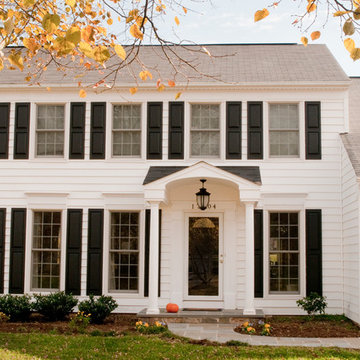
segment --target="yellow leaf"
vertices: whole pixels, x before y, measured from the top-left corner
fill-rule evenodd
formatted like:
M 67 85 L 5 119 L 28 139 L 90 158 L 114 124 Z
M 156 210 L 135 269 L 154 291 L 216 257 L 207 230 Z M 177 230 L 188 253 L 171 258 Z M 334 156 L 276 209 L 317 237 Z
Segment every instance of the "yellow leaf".
M 136 18 L 136 22 L 139 27 L 139 28 L 144 25 L 146 24 L 147 20 L 147 18 L 144 19 L 143 17 L 139 16 Z
M 125 60 L 126 56 L 126 52 L 124 48 L 123 47 L 123 46 L 116 44 L 114 47 L 114 49 L 117 55 L 123 60 Z
M 318 37 L 319 39 L 321 34 L 320 31 L 315 31 L 311 33 L 311 38 L 313 41 L 318 39 Z
M 164 90 L 165 90 L 165 85 L 164 84 L 160 84 L 157 89 L 160 93 L 161 92 Z
M 79 28 L 74 26 L 75 27 L 72 27 L 68 30 L 67 31 L 65 36 L 66 40 L 74 44 L 75 46 L 80 42 L 81 38 L 81 33 Z
M 47 91 L 51 91 L 51 87 L 46 87 Z
M 110 17 L 107 21 L 108 26 L 109 25 L 112 25 L 113 23 L 113 21 Z
M 110 53 L 107 47 L 105 46 L 97 46 L 94 50 L 94 58 L 98 63 L 102 64 L 107 61 L 110 57 Z
M 308 42 L 308 41 L 307 37 L 301 37 L 301 41 L 305 47 L 307 46 Z
M 187 8 L 183 7 L 183 10 L 186 15 L 188 10 L 187 9 Z
M 129 91 L 133 96 L 138 90 L 138 88 L 136 87 L 132 87 L 134 88 L 130 88 Z
M 23 45 L 27 48 L 33 53 L 35 53 L 41 46 L 34 40 L 36 39 L 30 38 L 25 38 L 23 41 Z
M 171 80 L 168 80 L 168 83 L 169 87 L 174 87 L 175 86 L 175 82 Z
M 175 22 L 178 26 L 180 23 L 180 22 L 177 16 L 175 16 Z
M 350 13 L 350 11 L 337 11 L 333 13 L 333 17 L 338 17 L 344 15 L 348 13 Z
M 347 51 L 351 52 L 355 47 L 355 43 L 353 39 L 349 38 L 348 38 L 344 40 L 344 45 Z
M 211 57 L 211 53 L 209 52 L 207 48 L 203 47 L 202 48 L 207 55 Z
M 12 17 L 10 18 L 6 21 L 4 23 L 4 28 L 6 33 L 8 34 L 12 33 L 12 32 L 14 29 L 14 22 Z
M 87 95 L 86 91 L 83 89 L 82 88 L 79 92 L 79 96 L 82 98 L 85 98 Z
M 0 71 L 2 71 L 4 67 L 3 61 L 0 57 Z
M 152 75 L 149 71 L 145 70 L 146 71 L 141 71 L 139 74 L 139 78 L 140 76 L 141 80 L 146 81 L 148 77 L 151 79 L 152 79 Z
M 353 25 L 352 19 L 348 19 L 344 24 L 343 29 L 344 34 L 350 36 L 354 34 L 355 30 L 354 23 Z
M 65 0 L 66 5 L 70 6 L 70 7 L 74 8 L 76 4 L 76 0 Z
M 143 35 L 144 35 L 140 30 L 137 24 L 133 24 L 130 28 L 130 33 L 133 37 L 138 39 L 143 40 Z
M 355 61 L 359 59 L 360 59 L 360 48 L 355 48 L 351 51 L 350 56 L 354 61 Z
M 8 59 L 10 63 L 14 66 L 17 66 L 22 72 L 24 67 L 23 63 L 23 59 L 20 53 L 21 52 L 12 52 L 11 55 L 9 55 Z
M 84 42 L 80 42 L 79 45 L 79 50 L 86 56 L 92 59 L 94 58 L 94 52 L 92 48 L 88 43 Z
M 259 21 L 263 19 L 269 15 L 269 11 L 265 8 L 262 10 L 260 10 L 256 11 L 255 15 L 254 16 L 254 22 L 255 22 Z
M 35 1 L 36 0 L 25 0 L 23 1 L 24 7 L 25 8 L 29 8 L 29 7 L 34 5 Z
M 353 12 L 353 16 L 355 20 L 359 20 L 360 18 L 360 7 L 357 7 L 355 11 Z
M 314 2 L 309 2 L 309 4 L 307 6 L 307 12 L 310 12 L 308 13 L 315 11 L 317 6 L 316 5 Z
M 51 33 L 55 32 L 58 27 L 60 23 L 60 17 L 56 14 L 52 14 L 46 13 L 43 18 L 42 21 L 42 25 L 45 31 L 49 32 L 47 33 Z
M 74 43 L 69 41 L 65 38 L 61 37 L 58 37 L 54 42 L 54 48 L 57 52 L 59 56 L 67 55 L 68 54 L 72 52 L 75 47 L 75 45 Z
M 94 41 L 94 37 L 95 33 L 94 28 L 91 26 L 89 25 L 87 26 L 81 30 L 81 38 L 86 42 L 90 42 Z
M 178 92 L 175 97 L 175 100 L 179 99 L 182 93 L 180 92 Z

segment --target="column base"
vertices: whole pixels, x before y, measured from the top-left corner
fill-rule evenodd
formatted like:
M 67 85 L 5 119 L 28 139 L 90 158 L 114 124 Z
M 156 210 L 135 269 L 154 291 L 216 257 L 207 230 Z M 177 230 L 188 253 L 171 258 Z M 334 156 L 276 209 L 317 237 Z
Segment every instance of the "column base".
M 245 308 L 243 311 L 243 315 L 256 315 L 256 310 L 253 308 Z
M 146 314 L 160 314 L 160 309 L 158 308 L 150 308 L 146 309 Z

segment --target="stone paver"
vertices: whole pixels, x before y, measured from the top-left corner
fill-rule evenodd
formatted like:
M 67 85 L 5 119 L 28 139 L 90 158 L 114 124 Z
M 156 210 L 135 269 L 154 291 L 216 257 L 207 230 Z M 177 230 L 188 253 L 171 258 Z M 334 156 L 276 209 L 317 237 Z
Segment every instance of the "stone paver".
M 216 341 L 222 343 L 232 340 L 248 343 L 250 345 L 284 346 L 322 347 L 336 347 L 360 349 L 360 338 L 305 338 L 283 337 L 270 337 L 240 334 L 234 331 L 236 324 L 199 324 L 177 323 L 169 323 L 168 327 L 170 331 L 177 335 L 190 338 L 197 340 L 201 340 L 206 339 L 210 341 Z

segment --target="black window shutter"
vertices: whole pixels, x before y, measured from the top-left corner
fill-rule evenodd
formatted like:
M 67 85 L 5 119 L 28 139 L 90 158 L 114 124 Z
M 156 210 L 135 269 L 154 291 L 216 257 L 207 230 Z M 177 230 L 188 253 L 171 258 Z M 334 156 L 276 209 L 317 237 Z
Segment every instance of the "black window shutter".
M 162 159 L 162 126 L 163 106 L 162 102 L 149 102 L 147 108 L 147 159 Z
M 10 256 L 10 270 L 9 289 L 9 293 L 16 294 L 20 294 L 24 293 L 24 271 L 25 249 L 26 227 L 26 208 L 18 208 L 12 209 L 11 226 L 11 233 Z
M 68 209 L 67 216 L 67 234 L 66 267 L 66 280 L 65 289 L 66 293 L 71 293 L 74 295 L 80 295 L 81 269 L 81 256 L 82 234 L 82 217 L 83 213 L 82 209 Z
M 255 298 L 263 298 L 263 210 L 254 210 L 254 294 Z
M 184 102 L 170 102 L 169 105 L 169 152 L 168 159 L 184 159 Z
M 321 210 L 315 209 L 313 210 L 306 210 L 306 291 L 307 297 L 311 292 L 315 292 L 322 296 L 322 214 Z
M 306 159 L 321 159 L 321 107 L 320 102 L 305 102 L 305 112 L 306 144 Z
M 6 209 L 0 209 L 0 293 L 4 293 L 4 265 L 5 235 L 6 214 Z
M 248 102 L 247 106 L 248 132 L 248 159 L 263 159 L 263 102 Z
M 106 113 L 106 102 L 92 102 L 91 105 L 91 125 L 90 148 L 90 159 L 105 159 L 105 145 Z
M 30 110 L 30 103 L 16 103 L 15 108 L 15 118 L 14 141 L 14 159 L 28 159 L 29 155 L 29 132 Z
M 69 159 L 84 159 L 84 148 L 85 126 L 85 116 L 86 102 L 76 102 L 71 104 L 70 127 L 70 138 L 69 143 L 70 147 L 69 152 Z
M 103 260 L 102 262 L 103 254 L 103 227 L 104 209 L 89 209 L 88 222 L 88 250 L 87 273 L 87 295 L 91 294 L 96 295 L 102 295 L 102 288 Z
M 241 110 L 242 106 L 241 102 L 227 102 L 226 105 L 226 159 L 241 159 Z
M 150 230 L 151 210 L 146 208 L 145 215 L 145 245 L 144 268 L 144 296 L 148 298 L 149 290 L 149 265 L 150 243 Z M 158 289 L 158 295 L 160 298 L 161 292 L 161 287 L 160 289 L 161 279 L 161 228 L 162 214 L 162 210 L 159 210 L 159 266 Z
M 0 103 L 0 159 L 7 159 L 8 157 L 8 152 L 9 132 L 9 123 L 10 107 L 10 103 Z

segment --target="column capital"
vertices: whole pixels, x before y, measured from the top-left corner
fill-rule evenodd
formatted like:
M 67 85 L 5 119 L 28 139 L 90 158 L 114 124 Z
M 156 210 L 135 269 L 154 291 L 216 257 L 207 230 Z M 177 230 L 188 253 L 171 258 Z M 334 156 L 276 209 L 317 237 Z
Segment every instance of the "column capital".
M 246 207 L 250 207 L 250 206 L 254 207 L 256 206 L 258 201 L 256 200 L 241 200 L 242 203 L 245 204 Z

